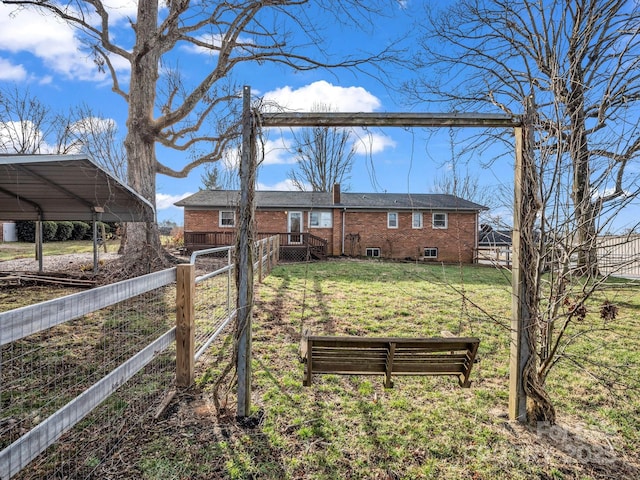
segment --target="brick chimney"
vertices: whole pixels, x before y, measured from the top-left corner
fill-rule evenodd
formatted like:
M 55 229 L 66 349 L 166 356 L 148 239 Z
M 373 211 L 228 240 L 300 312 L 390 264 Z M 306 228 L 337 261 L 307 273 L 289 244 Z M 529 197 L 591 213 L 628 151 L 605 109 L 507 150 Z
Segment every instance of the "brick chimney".
M 341 202 L 340 184 L 338 183 L 334 183 L 332 192 L 333 196 L 333 204 L 340 204 Z

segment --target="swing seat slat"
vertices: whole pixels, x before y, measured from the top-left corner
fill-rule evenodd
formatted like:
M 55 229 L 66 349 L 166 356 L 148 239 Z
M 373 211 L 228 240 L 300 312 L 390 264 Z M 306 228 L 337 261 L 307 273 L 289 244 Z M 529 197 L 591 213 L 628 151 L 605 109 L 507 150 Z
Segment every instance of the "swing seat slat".
M 480 339 L 473 337 L 443 337 L 421 338 L 387 337 L 379 338 L 347 336 L 343 337 L 329 336 L 316 336 L 304 335 L 301 340 L 300 357 L 305 366 L 304 371 L 304 386 L 311 386 L 312 374 L 352 374 L 356 375 L 385 374 L 384 386 L 388 388 L 393 386 L 391 375 L 447 375 L 456 376 L 461 387 L 467 388 L 471 385 L 470 376 L 472 367 L 475 362 Z

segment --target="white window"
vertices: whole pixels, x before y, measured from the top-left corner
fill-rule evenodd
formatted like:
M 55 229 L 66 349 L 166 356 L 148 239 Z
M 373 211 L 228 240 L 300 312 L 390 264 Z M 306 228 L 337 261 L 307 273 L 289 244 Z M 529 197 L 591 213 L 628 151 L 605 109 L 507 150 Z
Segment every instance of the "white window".
M 432 227 L 435 229 L 447 229 L 448 227 L 448 217 L 447 213 L 433 213 L 432 218 Z
M 419 229 L 423 228 L 423 216 L 422 212 L 413 212 L 412 217 L 412 227 L 415 229 Z
M 222 227 L 235 227 L 235 211 L 219 211 L 219 226 Z
M 380 248 L 366 248 L 366 256 L 369 257 L 380 257 Z
M 332 228 L 332 212 L 328 211 L 313 211 L 309 213 L 309 227 L 314 228 Z
M 388 228 L 398 228 L 398 213 L 396 212 L 388 212 Z
M 438 256 L 438 248 L 436 247 L 428 247 L 424 249 L 424 257 L 429 258 L 437 258 Z

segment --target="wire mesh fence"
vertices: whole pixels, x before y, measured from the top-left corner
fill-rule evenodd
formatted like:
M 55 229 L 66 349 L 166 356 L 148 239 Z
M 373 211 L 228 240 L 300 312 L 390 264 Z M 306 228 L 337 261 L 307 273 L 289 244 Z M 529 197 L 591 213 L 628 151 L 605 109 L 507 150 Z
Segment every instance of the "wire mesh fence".
M 16 469 L 28 460 L 25 455 L 41 450 L 71 422 L 63 419 L 51 420 L 53 414 L 68 405 L 81 395 L 94 397 L 86 391 L 170 329 L 175 318 L 175 287 L 168 286 L 155 289 L 33 334 L 2 346 L 0 361 L 2 379 L 0 413 L 0 450 L 4 451 L 15 442 L 13 452 L 2 456 L 0 470 L 2 479 L 9 478 Z M 80 403 L 67 409 L 66 416 L 81 420 L 78 427 L 68 430 L 44 455 L 40 455 L 15 477 L 23 479 L 48 478 L 87 478 L 133 421 L 141 418 L 159 396 L 172 382 L 174 369 L 173 351 L 168 349 L 120 387 L 94 410 L 88 413 Z M 24 310 L 23 321 L 47 316 L 60 307 L 60 302 L 50 301 Z M 71 312 L 80 311 L 91 296 L 81 295 L 68 296 L 64 309 Z M 33 434 L 39 426 L 43 434 Z
M 234 279 L 233 247 L 221 247 L 221 248 L 192 253 L 191 261 L 196 267 L 196 272 L 206 272 L 196 277 L 196 292 L 194 305 L 195 323 L 195 359 L 198 360 L 221 331 L 235 318 L 236 300 L 236 287 Z
M 130 429 L 151 419 L 166 393 L 175 386 L 176 368 L 176 268 L 0 314 L 0 480 L 10 479 L 99 478 L 99 467 Z M 220 255 L 198 260 L 200 271 L 194 290 L 195 358 L 201 356 L 216 337 L 234 318 L 236 297 L 232 254 L 228 251 Z M 256 246 L 257 281 L 266 275 L 277 258 L 277 242 L 264 242 Z

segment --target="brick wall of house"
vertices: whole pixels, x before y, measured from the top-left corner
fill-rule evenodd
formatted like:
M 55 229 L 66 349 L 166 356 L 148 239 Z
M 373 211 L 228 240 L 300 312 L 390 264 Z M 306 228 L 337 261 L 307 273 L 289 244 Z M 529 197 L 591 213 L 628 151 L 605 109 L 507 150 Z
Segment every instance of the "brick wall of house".
M 219 218 L 217 210 L 190 210 L 185 209 L 184 216 L 184 231 L 194 232 L 219 231 Z
M 287 231 L 288 216 L 285 211 L 255 211 L 256 231 L 258 232 L 281 233 Z M 303 219 L 306 220 L 306 219 L 303 214 Z
M 308 211 L 303 211 L 303 231 L 324 238 L 328 241 L 328 254 L 335 256 L 343 254 L 351 256 L 365 256 L 367 248 L 379 248 L 382 257 L 399 259 L 423 257 L 425 248 L 438 248 L 438 256 L 432 260 L 440 262 L 467 263 L 473 262 L 477 230 L 475 213 L 448 213 L 448 229 L 432 229 L 431 212 L 427 211 L 423 212 L 423 229 L 412 229 L 412 212 L 399 212 L 397 229 L 387 228 L 387 212 L 349 212 L 343 213 L 341 209 L 333 209 L 333 228 L 308 228 Z M 185 210 L 185 231 L 201 232 L 206 231 L 225 231 L 219 225 L 219 210 Z M 286 232 L 288 227 L 288 219 L 286 211 L 256 211 L 256 232 Z M 345 222 L 345 239 L 344 250 L 341 242 L 343 233 L 342 218 Z
M 423 212 L 423 229 L 412 229 L 412 212 L 400 212 L 398 218 L 398 228 L 387 228 L 387 212 L 347 212 L 345 219 L 345 255 L 364 256 L 367 248 L 379 248 L 382 257 L 399 259 L 410 258 L 418 258 L 423 256 L 425 248 L 438 248 L 438 255 L 433 261 L 470 263 L 473 261 L 476 235 L 476 227 L 475 214 L 453 213 L 448 213 L 448 229 L 433 229 L 431 222 L 431 212 Z

